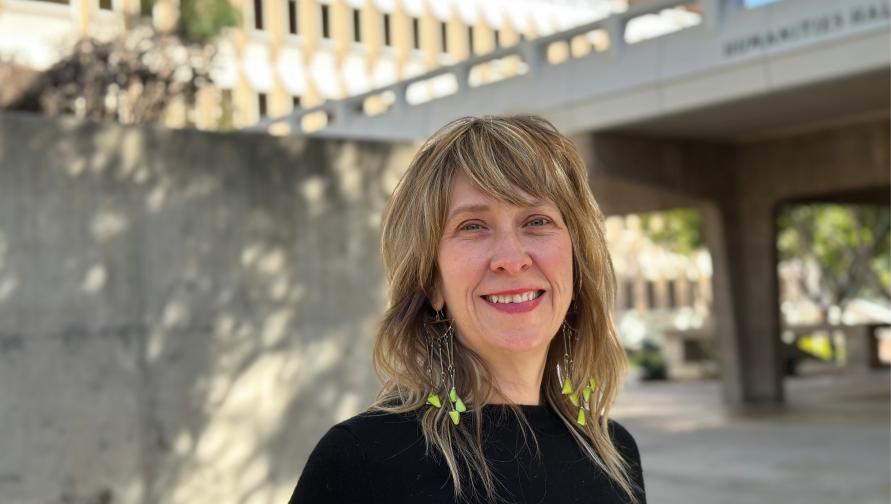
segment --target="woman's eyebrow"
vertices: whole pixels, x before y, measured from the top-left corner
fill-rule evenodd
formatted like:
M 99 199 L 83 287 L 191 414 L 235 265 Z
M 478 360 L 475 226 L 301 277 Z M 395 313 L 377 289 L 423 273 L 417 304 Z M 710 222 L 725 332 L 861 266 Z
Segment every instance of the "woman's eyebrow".
M 467 204 L 465 205 L 461 205 L 451 210 L 448 216 L 448 220 L 454 218 L 456 215 L 464 213 L 472 213 L 485 212 L 490 209 L 489 205 L 485 204 Z

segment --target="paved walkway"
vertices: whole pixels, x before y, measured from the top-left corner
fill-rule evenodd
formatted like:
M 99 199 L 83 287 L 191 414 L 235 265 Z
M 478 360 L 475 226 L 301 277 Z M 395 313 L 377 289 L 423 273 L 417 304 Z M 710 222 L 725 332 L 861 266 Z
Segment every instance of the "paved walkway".
M 735 417 L 725 413 L 721 406 L 719 382 L 659 383 L 628 383 L 613 411 L 613 417 L 622 422 L 637 439 L 642 455 L 649 504 L 756 504 L 774 503 L 791 504 L 888 504 L 891 493 L 889 458 L 891 431 L 889 424 L 889 372 L 853 374 L 832 373 L 786 380 L 787 405 Z

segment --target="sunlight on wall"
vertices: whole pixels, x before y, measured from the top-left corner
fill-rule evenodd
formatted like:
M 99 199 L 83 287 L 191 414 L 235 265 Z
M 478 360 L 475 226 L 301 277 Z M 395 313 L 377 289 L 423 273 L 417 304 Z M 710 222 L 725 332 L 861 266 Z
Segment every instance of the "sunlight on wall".
M 108 274 L 105 266 L 101 264 L 94 264 L 87 272 L 81 285 L 81 290 L 87 293 L 95 294 L 102 290 L 106 283 Z
M 342 146 L 339 150 L 339 154 L 333 161 L 333 168 L 339 184 L 339 190 L 347 201 L 356 201 L 361 197 L 363 178 L 362 164 L 358 158 L 358 150 L 355 144 L 350 143 Z
M 324 213 L 327 209 L 327 204 L 325 194 L 328 182 L 326 179 L 320 176 L 311 176 L 304 180 L 298 189 L 298 194 L 302 195 L 307 205 L 308 213 L 310 217 L 316 217 Z
M 122 213 L 114 211 L 103 210 L 96 213 L 93 217 L 90 224 L 90 230 L 94 239 L 100 242 L 103 242 L 126 231 L 129 224 L 127 219 Z

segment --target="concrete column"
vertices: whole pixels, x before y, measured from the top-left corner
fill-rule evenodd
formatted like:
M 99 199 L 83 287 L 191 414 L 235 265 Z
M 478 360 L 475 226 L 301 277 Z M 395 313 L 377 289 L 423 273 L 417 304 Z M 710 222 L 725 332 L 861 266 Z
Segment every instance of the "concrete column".
M 343 70 L 344 64 L 351 48 L 353 38 L 352 27 L 352 10 L 344 0 L 333 0 L 330 5 L 330 11 L 331 33 L 335 46 L 334 55 L 337 75 L 338 91 L 341 98 L 349 95 Z
M 174 30 L 178 21 L 179 15 L 179 0 L 156 0 L 152 11 L 153 23 L 158 30 L 164 32 L 170 32 Z M 79 0 L 83 3 L 91 2 L 89 0 Z
M 366 4 L 361 13 L 361 21 L 364 43 L 367 53 L 366 63 L 369 75 L 373 74 L 377 61 L 381 54 L 384 41 L 382 14 L 374 2 L 374 0 L 367 0 Z
M 291 111 L 291 100 L 278 69 L 277 63 L 284 43 L 287 26 L 287 16 L 288 12 L 286 0 L 264 0 L 264 10 L 265 14 L 264 25 L 268 34 L 268 51 L 269 59 L 268 64 L 271 68 L 272 84 L 268 97 L 267 112 L 270 117 L 275 117 L 284 115 Z
M 772 206 L 764 202 L 746 203 L 745 198 L 740 198 L 739 203 L 729 202 L 716 203 L 707 207 L 704 213 L 705 233 L 713 261 L 714 311 L 719 341 L 719 351 L 725 403 L 733 409 L 748 405 L 778 404 L 784 400 L 782 361 L 782 347 L 779 337 L 779 313 L 777 283 L 777 263 L 775 218 Z
M 118 0 L 117 7 L 121 12 L 123 17 L 125 30 L 131 29 L 134 25 L 140 14 L 140 0 Z
M 413 49 L 412 30 L 411 19 L 401 3 L 396 2 L 394 13 L 391 14 L 391 28 L 392 40 L 396 55 L 396 80 L 402 80 L 408 78 L 407 69 Z
M 89 36 L 89 27 L 94 7 L 93 0 L 71 0 L 72 13 L 76 21 L 78 33 L 81 38 Z
M 240 65 L 238 64 L 236 81 L 232 91 L 232 126 L 238 128 L 250 125 L 254 119 L 255 112 L 251 106 L 251 88 Z M 246 0 L 230 0 L 234 8 L 238 10 L 242 20 L 241 24 L 233 28 L 231 32 L 231 40 L 233 48 L 234 57 L 237 62 L 243 59 L 249 30 L 253 30 L 253 25 L 243 20 L 253 20 L 252 15 L 248 15 L 248 9 L 252 9 L 252 5 Z
M 451 18 L 448 22 L 447 26 L 448 38 L 448 54 L 456 61 L 461 61 L 470 57 L 470 49 L 468 39 L 467 27 L 464 23 L 458 11 L 456 6 L 452 6 Z
M 858 325 L 850 327 L 844 329 L 846 356 L 846 360 L 845 364 L 847 368 L 862 371 L 868 371 L 875 368 L 883 367 L 879 355 L 878 341 L 875 334 L 875 330 L 878 325 Z
M 317 0 L 298 0 L 298 29 L 302 44 L 302 55 L 306 78 L 305 93 L 301 98 L 303 106 L 308 108 L 321 104 L 324 100 L 310 75 L 310 71 L 315 53 L 318 49 L 320 35 L 320 7 Z
M 477 13 L 477 20 L 474 26 L 473 40 L 475 54 L 480 55 L 489 53 L 495 50 L 495 44 L 494 31 L 492 27 L 488 25 L 483 9 L 480 7 Z M 494 79 L 494 70 L 490 64 L 484 64 L 477 67 L 477 80 L 478 84 L 484 84 L 490 82 Z
M 500 39 L 502 47 L 509 47 L 517 45 L 520 41 L 520 32 L 516 29 L 510 16 L 505 11 L 502 16 L 505 21 L 502 25 L 500 32 Z M 517 75 L 519 72 L 521 58 L 517 57 L 509 57 L 505 63 L 503 72 L 508 77 Z
M 198 91 L 195 109 L 195 121 L 197 129 L 206 130 L 217 130 L 217 116 L 221 100 L 220 96 L 221 94 L 219 90 L 210 85 L 205 85 Z
M 424 64 L 427 71 L 438 68 L 439 64 L 439 58 L 442 51 L 439 40 L 439 21 L 432 13 L 429 6 L 425 5 L 424 10 L 419 22 L 420 26 L 420 37 L 421 49 L 424 55 Z

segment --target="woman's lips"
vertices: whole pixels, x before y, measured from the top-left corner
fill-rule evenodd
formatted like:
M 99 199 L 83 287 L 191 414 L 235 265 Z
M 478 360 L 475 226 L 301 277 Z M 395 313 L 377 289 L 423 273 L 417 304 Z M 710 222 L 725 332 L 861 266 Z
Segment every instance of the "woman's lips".
M 513 314 L 529 312 L 537 307 L 540 303 L 546 292 L 542 291 L 535 298 L 527 301 L 519 302 L 500 303 L 491 301 L 484 296 L 482 298 L 487 305 L 501 312 Z

